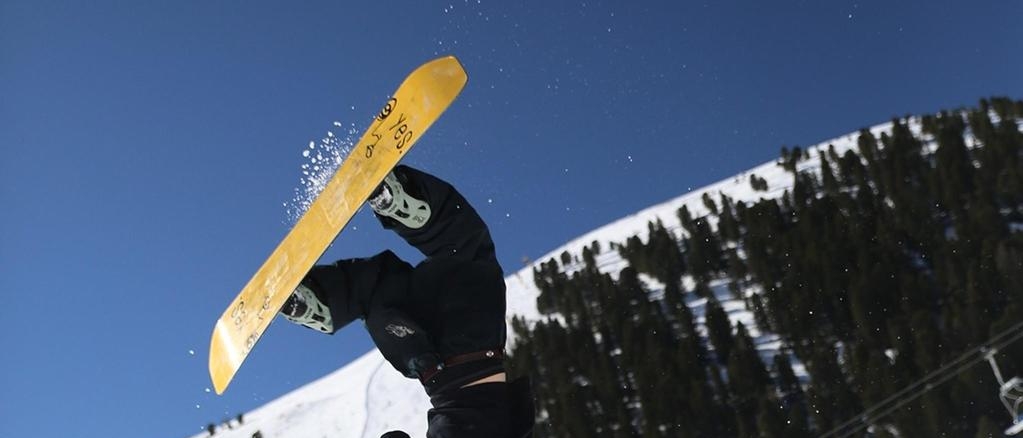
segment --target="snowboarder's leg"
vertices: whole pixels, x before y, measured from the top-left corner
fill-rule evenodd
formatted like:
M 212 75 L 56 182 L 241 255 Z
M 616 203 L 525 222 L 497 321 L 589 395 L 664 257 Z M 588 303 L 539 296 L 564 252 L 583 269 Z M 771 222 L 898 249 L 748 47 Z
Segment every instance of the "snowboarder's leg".
M 315 266 L 310 272 L 282 310 L 288 320 L 325 333 L 333 333 L 356 319 L 364 319 L 370 335 L 387 360 L 406 377 L 417 378 L 426 370 L 435 367 L 440 361 L 427 332 L 401 309 L 408 305 L 410 284 L 413 268 L 389 250 L 369 258 L 340 260 L 332 264 Z
M 474 209 L 453 186 L 429 174 L 400 164 L 370 198 L 370 205 L 385 228 L 394 230 L 405 240 L 429 258 L 440 257 L 452 257 L 460 259 L 487 261 L 497 263 L 494 245 L 486 225 Z
M 407 242 L 421 251 L 428 258 L 412 270 L 405 300 L 369 316 L 367 324 L 374 341 L 391 364 L 408 377 L 418 376 L 431 399 L 427 437 L 504 436 L 512 429 L 514 436 L 527 436 L 533 424 L 533 402 L 527 379 L 504 383 L 503 351 L 505 342 L 505 283 L 490 234 L 481 217 L 451 185 L 426 173 L 400 165 L 371 198 L 370 204 L 385 228 L 394 230 Z M 418 333 L 429 333 L 429 337 L 415 338 Z M 473 384 L 496 376 L 488 383 Z
M 407 293 L 408 280 L 413 268 L 390 251 L 384 251 L 372 257 L 340 260 L 332 264 L 314 266 L 280 311 L 293 322 L 327 333 L 332 333 L 357 319 L 365 319 L 372 304 L 399 303 Z
M 476 211 L 452 185 L 424 172 L 405 166 L 398 166 L 371 198 L 370 205 L 385 228 L 392 230 L 428 257 L 413 270 L 409 299 L 401 308 L 431 335 L 435 350 L 445 362 L 476 354 L 479 358 L 437 373 L 429 373 L 422 383 L 431 394 L 503 372 L 502 359 L 506 335 L 505 315 L 505 286 L 502 272 L 488 228 Z

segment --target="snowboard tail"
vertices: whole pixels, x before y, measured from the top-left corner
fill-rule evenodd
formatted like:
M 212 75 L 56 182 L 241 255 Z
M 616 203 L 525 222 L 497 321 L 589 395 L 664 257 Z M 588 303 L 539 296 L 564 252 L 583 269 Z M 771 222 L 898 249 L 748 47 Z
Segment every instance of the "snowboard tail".
M 406 78 L 387 102 L 331 179 L 307 210 L 231 303 L 216 323 L 211 340 L 209 359 L 210 376 L 217 394 L 222 394 L 252 349 L 298 284 L 374 190 L 427 129 L 455 99 L 467 82 L 467 75 L 455 57 L 449 56 L 430 61 L 416 69 Z

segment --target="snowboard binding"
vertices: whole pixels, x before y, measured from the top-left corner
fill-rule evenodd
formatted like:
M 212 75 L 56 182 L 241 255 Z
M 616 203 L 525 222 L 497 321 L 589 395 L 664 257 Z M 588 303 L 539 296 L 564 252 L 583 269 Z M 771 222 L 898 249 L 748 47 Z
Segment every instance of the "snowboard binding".
M 285 318 L 294 323 L 305 326 L 314 330 L 325 333 L 332 333 L 334 330 L 330 313 L 329 307 L 322 302 L 320 300 L 312 290 L 304 285 L 300 284 L 286 302 L 280 312 Z
M 379 215 L 388 217 L 411 229 L 418 229 L 423 227 L 428 221 L 431 215 L 431 210 L 429 205 L 426 201 L 418 199 L 407 192 L 400 179 L 394 172 L 389 172 L 381 184 L 373 193 L 368 202 L 375 213 Z

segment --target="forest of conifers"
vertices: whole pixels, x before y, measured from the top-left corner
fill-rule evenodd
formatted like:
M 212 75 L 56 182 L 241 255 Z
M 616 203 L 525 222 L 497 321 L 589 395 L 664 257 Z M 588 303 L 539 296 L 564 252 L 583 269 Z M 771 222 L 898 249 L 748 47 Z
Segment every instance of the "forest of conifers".
M 708 192 L 702 199 L 711 214 L 696 217 L 683 207 L 676 216 L 650 222 L 648 235 L 602 245 L 596 241 L 580 254 L 565 253 L 533 270 L 542 322 L 513 321 L 517 341 L 511 355 L 512 372 L 531 375 L 537 399 L 538 437 L 806 437 L 822 435 L 1019 322 L 1023 313 L 1023 232 L 1023 101 L 991 97 L 974 108 L 893 120 L 893 129 L 879 137 L 861 130 L 856 149 L 840 154 L 826 147 L 810 152 L 784 147 L 778 163 L 792 175 L 792 186 L 780 197 L 747 204 Z M 1012 421 L 998 398 L 998 385 L 985 362 L 963 370 L 854 436 L 901 437 L 997 437 Z M 782 347 L 767 361 L 758 351 L 750 327 L 730 321 L 712 288 L 723 288 L 755 315 L 755 333 L 777 333 Z M 996 355 L 1005 376 L 1023 375 L 1023 342 L 1016 342 Z M 612 250 L 629 264 L 617 272 L 601 272 L 595 259 Z M 797 164 L 813 157 L 820 167 L 801 172 Z M 694 315 L 687 302 L 706 300 L 702 315 Z M 765 190 L 766 182 L 751 177 L 754 189 Z

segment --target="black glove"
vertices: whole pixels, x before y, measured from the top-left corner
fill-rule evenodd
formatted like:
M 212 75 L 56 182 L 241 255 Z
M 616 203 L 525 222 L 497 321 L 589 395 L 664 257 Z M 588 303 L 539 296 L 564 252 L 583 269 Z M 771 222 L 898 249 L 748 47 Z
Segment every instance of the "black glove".
M 402 431 L 391 431 L 382 435 L 381 438 L 410 438 L 410 436 L 406 433 Z

